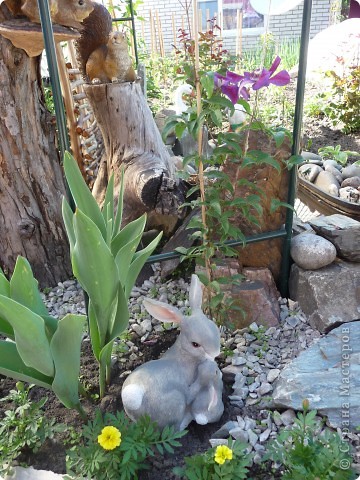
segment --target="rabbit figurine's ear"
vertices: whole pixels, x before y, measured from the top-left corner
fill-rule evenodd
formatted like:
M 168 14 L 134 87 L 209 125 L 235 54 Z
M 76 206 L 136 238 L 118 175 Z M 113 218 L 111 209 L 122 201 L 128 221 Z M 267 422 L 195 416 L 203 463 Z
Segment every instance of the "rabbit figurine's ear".
M 189 298 L 189 303 L 192 310 L 194 310 L 201 309 L 202 303 L 202 297 L 203 293 L 202 289 L 202 285 L 197 275 L 193 274 L 192 274 L 190 287 Z
M 146 310 L 154 317 L 162 322 L 171 323 L 176 323 L 180 324 L 183 317 L 180 311 L 175 307 L 162 302 L 157 301 L 153 299 L 146 298 L 143 300 L 143 304 Z

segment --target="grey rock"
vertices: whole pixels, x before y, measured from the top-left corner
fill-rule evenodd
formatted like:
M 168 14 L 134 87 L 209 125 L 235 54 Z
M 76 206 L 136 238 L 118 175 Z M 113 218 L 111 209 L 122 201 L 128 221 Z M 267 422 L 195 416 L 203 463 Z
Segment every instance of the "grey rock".
M 291 298 L 297 300 L 302 310 L 308 317 L 309 322 L 312 327 L 322 332 L 328 331 L 331 327 L 341 323 L 352 321 L 360 318 L 360 293 L 359 289 L 360 281 L 360 263 L 346 262 L 338 260 L 331 265 L 315 271 L 305 270 L 296 265 L 292 265 L 289 284 L 290 294 Z
M 296 264 L 305 269 L 310 270 L 316 270 L 332 263 L 336 257 L 336 250 L 332 243 L 325 239 L 319 236 L 307 233 L 303 233 L 295 237 L 291 240 L 291 251 L 290 249 L 291 256 Z
M 360 187 L 360 176 L 353 176 L 355 177 L 350 177 L 345 179 L 341 184 L 341 187 L 348 187 L 350 186 L 357 189 L 358 188 Z
M 236 355 L 235 354 L 232 358 L 232 365 L 236 366 L 240 366 L 246 364 L 247 360 L 243 357 L 240 357 Z
M 251 446 L 252 445 L 254 447 L 256 443 L 257 443 L 259 438 L 257 434 L 255 433 L 250 429 L 247 431 L 248 435 L 248 440 Z
M 337 253 L 340 257 L 353 262 L 360 262 L 360 222 L 340 214 L 335 214 L 330 216 L 321 216 L 311 220 L 311 225 L 317 233 L 330 241 L 336 247 Z
M 212 438 L 216 438 L 217 439 L 222 438 L 230 436 L 229 435 L 230 430 L 234 429 L 238 427 L 238 423 L 235 421 L 228 421 L 218 430 L 213 434 L 212 433 Z
M 233 429 L 229 432 L 231 436 L 235 439 L 241 441 L 239 442 L 247 443 L 249 440 L 249 436 L 248 432 L 238 427 Z
M 310 163 L 314 163 L 322 165 L 323 164 L 322 157 L 319 155 L 312 152 L 303 151 L 302 150 L 301 155 L 304 159 Z
M 303 352 L 282 371 L 276 385 L 273 395 L 273 403 L 275 407 L 289 408 L 298 410 L 302 408 L 302 401 L 306 398 L 310 401 L 310 409 L 315 409 L 321 414 L 328 416 L 331 426 L 355 430 L 360 423 L 360 321 L 340 325 Z
M 342 168 L 341 165 L 338 163 L 333 159 L 330 159 L 323 161 L 323 165 L 325 170 L 330 167 L 330 166 L 336 168 L 339 172 Z
M 280 369 L 270 369 L 267 375 L 267 381 L 270 383 L 277 379 L 280 373 Z
M 360 177 L 360 166 L 355 165 L 353 164 L 354 165 L 350 165 L 343 168 L 342 171 L 343 178 L 346 179 L 352 177 L 356 177 L 356 176 Z
M 263 383 L 262 383 L 258 390 L 258 393 L 263 396 L 270 392 L 273 389 L 270 383 L 266 382 L 265 382 Z
M 360 193 L 357 189 L 350 186 L 342 188 L 339 189 L 339 198 L 343 200 L 347 201 L 351 203 L 359 203 Z
M 213 438 L 212 437 L 209 441 L 211 447 L 216 447 L 220 445 L 226 445 L 228 444 L 228 440 L 223 438 L 224 439 L 218 438 L 219 439 Z
M 302 177 L 312 183 L 313 183 L 318 175 L 323 169 L 318 165 L 310 163 L 308 163 L 301 166 L 298 171 L 301 176 Z
M 291 409 L 289 409 L 285 411 L 280 415 L 281 417 L 282 423 L 286 426 L 290 425 L 295 422 L 294 421 L 296 417 L 296 416 L 293 410 Z
M 245 430 L 254 429 L 256 428 L 256 421 L 253 419 L 249 417 L 245 417 Z
M 295 328 L 300 322 L 300 319 L 296 316 L 289 316 L 291 317 L 287 317 L 286 322 L 291 328 Z
M 266 441 L 269 437 L 271 432 L 271 428 L 268 428 L 262 432 L 259 436 L 259 441 L 262 443 Z
M 325 171 L 330 172 L 336 178 L 340 185 L 342 183 L 344 179 L 341 173 L 338 168 L 332 165 L 325 165 L 324 167 Z
M 325 171 L 321 171 L 317 176 L 314 182 L 315 185 L 319 188 L 327 193 L 332 194 L 330 195 L 338 196 L 338 192 L 340 187 L 340 183 L 337 180 L 332 173 Z

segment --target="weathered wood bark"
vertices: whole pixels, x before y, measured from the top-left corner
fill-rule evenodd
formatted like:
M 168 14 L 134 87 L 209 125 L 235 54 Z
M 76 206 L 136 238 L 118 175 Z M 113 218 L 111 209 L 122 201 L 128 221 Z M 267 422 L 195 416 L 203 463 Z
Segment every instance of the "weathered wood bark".
M 272 199 L 277 199 L 283 202 L 287 202 L 289 178 L 289 172 L 283 162 L 291 156 L 291 146 L 287 137 L 280 148 L 276 148 L 275 141 L 270 139 L 266 134 L 260 131 L 250 131 L 248 142 L 248 150 L 260 150 L 269 154 L 277 160 L 281 166 L 281 173 L 277 172 L 274 168 L 268 165 L 258 165 L 242 168 L 238 177 L 246 179 L 255 184 L 264 194 L 262 201 L 263 212 L 260 218 L 256 212 L 252 212 L 259 220 L 260 226 L 251 223 L 240 214 L 236 215 L 232 221 L 247 236 L 255 235 L 262 232 L 268 232 L 280 229 L 285 222 L 286 208 L 282 207 L 272 212 L 271 205 Z M 279 278 L 283 239 L 272 239 L 248 245 L 244 248 L 238 247 L 240 264 L 249 267 L 268 267 L 277 282 Z M 255 192 L 246 186 L 238 186 L 235 191 L 235 197 L 243 198 Z M 223 169 L 232 179 L 236 177 L 237 164 L 228 162 Z
M 124 225 L 145 212 L 152 212 L 158 216 L 164 216 L 160 221 L 164 221 L 166 217 L 172 216 L 179 217 L 178 207 L 184 201 L 183 188 L 181 184 L 176 181 L 174 166 L 163 142 L 142 92 L 139 83 L 126 83 L 120 83 L 93 85 L 85 85 L 85 91 L 93 109 L 103 135 L 105 152 L 94 187 L 93 192 L 100 204 L 103 200 L 108 179 L 113 171 L 115 175 L 115 191 L 118 195 L 122 165 L 124 169 L 125 194 L 124 199 Z
M 11 42 L 0 36 L 0 217 L 0 265 L 8 274 L 12 271 L 18 254 L 25 256 L 31 264 L 35 275 L 42 286 L 52 286 L 71 275 L 67 241 L 63 225 L 61 211 L 61 199 L 64 192 L 64 184 L 57 150 L 55 144 L 55 126 L 52 117 L 45 107 L 40 81 L 39 57 L 30 59 L 24 51 L 13 47 Z M 3 3 L 0 7 L 0 21 L 9 16 Z

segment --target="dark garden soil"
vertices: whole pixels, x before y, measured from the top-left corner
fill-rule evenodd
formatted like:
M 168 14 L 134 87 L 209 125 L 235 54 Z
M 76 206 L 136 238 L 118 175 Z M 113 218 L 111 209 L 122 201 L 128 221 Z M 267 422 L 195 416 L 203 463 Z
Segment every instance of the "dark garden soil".
M 149 460 L 149 470 L 140 471 L 139 480 L 170 480 L 179 478 L 172 473 L 173 467 L 183 465 L 184 457 L 205 451 L 210 447 L 209 440 L 214 432 L 220 428 L 225 422 L 232 419 L 236 420 L 236 415 L 249 416 L 256 419 L 256 410 L 262 409 L 259 405 L 240 409 L 230 404 L 228 397 L 231 393 L 231 383 L 224 383 L 223 399 L 225 410 L 220 422 L 202 426 L 192 422 L 188 428 L 188 434 L 180 440 L 183 445 L 175 450 L 175 454 L 162 456 L 158 454 Z M 63 475 L 66 471 L 65 459 L 67 446 L 63 445 L 64 435 L 60 433 L 56 440 L 47 440 L 37 453 L 23 453 L 19 459 L 19 463 L 41 470 L 49 470 Z M 113 413 L 122 410 L 121 389 L 124 379 L 121 374 L 136 367 L 140 362 L 128 364 L 119 362 L 113 367 L 112 380 L 106 395 L 101 401 L 97 400 L 82 399 L 82 404 L 89 418 L 93 417 L 97 408 L 104 412 Z M 45 415 L 50 419 L 56 419 L 56 423 L 63 423 L 80 431 L 82 422 L 77 412 L 67 409 L 60 403 L 52 392 L 39 387 L 35 387 L 30 390 L 29 398 L 35 402 L 47 396 L 48 400 L 45 406 Z M 141 348 L 143 362 L 157 358 L 174 343 L 176 331 L 170 331 L 157 335 L 153 335 L 149 337 L 145 344 L 140 344 L 139 340 L 135 338 L 130 339 Z M 81 372 L 81 379 L 90 394 L 97 392 L 97 366 L 93 359 L 89 342 L 84 342 L 83 346 Z M 253 466 L 250 478 L 266 480 L 281 478 L 266 473 L 266 466 Z M 5 397 L 15 384 L 13 380 L 0 376 L 0 398 Z M 0 404 L 0 416 L 1 418 L 5 409 L 12 408 L 11 404 Z M 220 368 L 226 365 L 219 362 Z
M 182 447 L 177 449 L 174 455 L 169 455 L 164 457 L 156 456 L 150 461 L 150 469 L 141 473 L 139 479 L 144 480 L 169 480 L 177 478 L 172 474 L 172 468 L 183 464 L 183 458 L 208 449 L 210 436 L 228 420 L 233 419 L 238 415 L 256 418 L 256 411 L 262 408 L 258 405 L 239 409 L 230 404 L 228 397 L 231 392 L 231 383 L 225 383 L 223 396 L 225 407 L 224 415 L 219 423 L 202 426 L 193 423 L 188 427 L 189 432 L 182 440 Z M 304 118 L 304 149 L 309 139 L 313 142 L 308 150 L 317 153 L 319 147 L 331 145 L 341 145 L 342 150 L 351 150 L 360 151 L 360 134 L 345 135 L 339 130 L 333 127 L 329 121 L 323 117 L 316 118 Z M 22 455 L 19 461 L 38 469 L 51 470 L 57 473 L 65 473 L 65 462 L 66 448 L 61 437 L 56 441 L 47 441 L 37 454 Z M 113 369 L 112 382 L 105 397 L 101 400 L 93 403 L 87 399 L 83 399 L 83 406 L 91 418 L 97 408 L 109 412 L 114 412 L 122 410 L 121 398 L 120 393 L 123 380 L 122 373 L 132 369 L 137 365 L 118 362 Z M 52 393 L 43 389 L 36 387 L 30 391 L 30 398 L 37 400 L 44 397 L 49 397 L 45 407 L 45 414 L 50 418 L 55 418 L 57 422 L 80 429 L 82 424 L 80 418 L 77 413 L 63 407 Z M 146 344 L 140 344 L 136 338 L 132 339 L 134 343 L 138 342 L 139 349 L 143 354 L 143 361 L 155 359 L 174 342 L 174 332 L 164 332 L 161 336 L 150 337 Z M 93 359 L 89 342 L 84 342 L 81 372 L 82 382 L 86 384 L 89 392 L 97 392 L 97 379 L 98 375 L 97 366 Z M 269 465 L 253 466 L 249 478 L 256 480 L 269 480 L 281 477 L 278 473 L 272 474 Z M 0 398 L 5 397 L 14 386 L 14 381 L 0 376 Z M 3 412 L 11 406 L 0 402 L 0 418 L 4 417 Z M 314 95 L 315 91 L 309 89 L 307 95 Z

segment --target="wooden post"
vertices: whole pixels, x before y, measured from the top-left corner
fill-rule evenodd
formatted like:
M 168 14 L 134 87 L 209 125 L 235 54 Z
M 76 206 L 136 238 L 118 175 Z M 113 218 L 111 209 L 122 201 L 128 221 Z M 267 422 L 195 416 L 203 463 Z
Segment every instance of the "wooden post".
M 150 10 L 149 13 L 150 26 L 151 42 L 151 55 L 153 56 L 157 53 L 156 42 L 155 31 L 155 27 L 153 15 L 152 10 Z
M 177 35 L 175 21 L 175 16 L 173 11 L 172 16 L 172 22 L 173 36 L 174 46 L 176 49 L 177 43 Z
M 202 11 L 200 8 L 198 11 L 198 31 L 201 32 L 203 31 L 202 20 Z
M 76 132 L 76 125 L 77 123 L 74 111 L 74 104 L 69 82 L 67 70 L 61 45 L 57 42 L 55 46 L 58 64 L 61 87 L 66 111 L 67 124 L 70 138 L 71 148 L 73 154 L 85 180 L 87 175 L 85 174 L 83 160 L 78 139 L 78 136 Z
M 236 33 L 237 31 L 236 42 L 236 51 L 237 63 L 239 64 L 242 51 L 242 24 L 243 16 L 242 12 L 239 8 L 237 11 L 237 28 Z
M 158 34 L 159 46 L 160 54 L 163 58 L 165 56 L 164 49 L 163 32 L 162 34 L 161 19 L 160 21 L 158 10 L 155 11 L 156 15 L 156 18 Z

